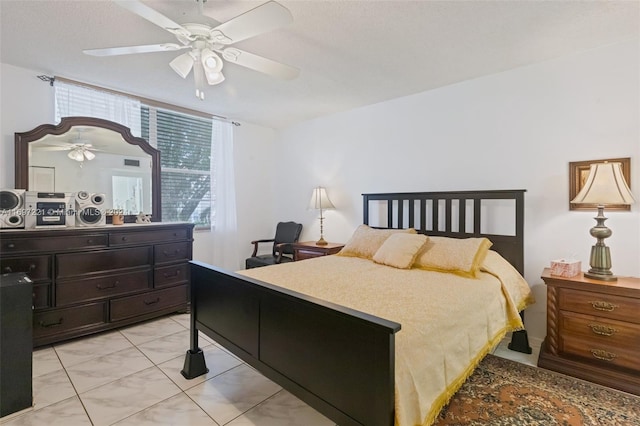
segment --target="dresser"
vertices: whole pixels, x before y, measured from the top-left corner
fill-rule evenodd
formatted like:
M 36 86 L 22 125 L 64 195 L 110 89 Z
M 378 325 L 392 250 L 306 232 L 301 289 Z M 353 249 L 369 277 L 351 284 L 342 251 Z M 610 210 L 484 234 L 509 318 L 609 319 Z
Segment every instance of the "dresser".
M 39 346 L 115 328 L 174 312 L 187 310 L 189 298 L 189 261 L 192 257 L 193 223 L 152 223 L 140 224 L 108 225 L 100 227 L 23 230 L 0 230 L 0 273 L 26 272 L 33 283 L 33 344 Z
M 538 366 L 635 394 L 640 396 L 640 278 L 618 277 L 618 281 L 608 282 L 585 278 L 582 273 L 576 277 L 567 278 L 551 275 L 550 270 L 545 268 L 541 277 L 547 286 L 547 335 L 540 352 Z
M 293 243 L 292 246 L 294 253 L 294 260 L 297 261 L 317 257 L 335 254 L 339 252 L 344 246 L 344 244 L 332 243 L 328 243 L 325 245 L 318 245 L 314 242 L 310 241 L 311 242 L 303 242 Z

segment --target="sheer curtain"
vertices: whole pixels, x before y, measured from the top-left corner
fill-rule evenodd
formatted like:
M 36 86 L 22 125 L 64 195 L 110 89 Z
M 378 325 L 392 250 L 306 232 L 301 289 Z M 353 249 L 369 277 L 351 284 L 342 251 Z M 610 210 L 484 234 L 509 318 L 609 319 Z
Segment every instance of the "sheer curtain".
M 212 123 L 211 170 L 211 191 L 213 202 L 211 224 L 213 252 L 213 264 L 233 271 L 241 269 L 237 238 L 237 223 L 233 148 L 233 124 L 213 119 Z
M 55 106 L 56 122 L 60 122 L 62 117 L 75 116 L 86 116 L 104 119 L 119 123 L 129 128 L 134 136 L 141 137 L 141 104 L 139 100 L 120 95 L 60 81 L 55 81 Z

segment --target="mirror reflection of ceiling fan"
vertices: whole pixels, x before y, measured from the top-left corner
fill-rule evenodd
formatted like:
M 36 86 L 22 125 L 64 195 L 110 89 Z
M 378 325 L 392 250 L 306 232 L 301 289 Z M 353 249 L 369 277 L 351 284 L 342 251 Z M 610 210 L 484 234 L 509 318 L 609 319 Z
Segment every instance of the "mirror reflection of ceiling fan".
M 96 56 L 108 56 L 167 51 L 188 50 L 171 61 L 170 66 L 179 75 L 185 79 L 193 68 L 194 74 L 196 96 L 204 101 L 204 84 L 217 85 L 226 79 L 222 73 L 223 60 L 283 79 L 292 79 L 298 77 L 299 69 L 229 46 L 235 43 L 275 29 L 290 23 L 293 19 L 289 10 L 275 1 L 269 1 L 230 20 L 214 27 L 203 24 L 191 23 L 179 24 L 140 1 L 114 0 L 116 4 L 136 14 L 171 33 L 178 39 L 179 43 L 163 43 L 159 44 L 84 50 L 85 54 Z M 197 0 L 201 12 L 205 0 Z
M 82 137 L 82 129 L 77 129 L 77 133 L 76 137 L 67 142 L 48 142 L 48 145 L 41 147 L 42 150 L 53 151 L 68 151 L 67 156 L 71 159 L 82 163 L 85 160 L 93 160 L 96 156 L 93 151 L 101 151 L 93 147 L 89 140 Z

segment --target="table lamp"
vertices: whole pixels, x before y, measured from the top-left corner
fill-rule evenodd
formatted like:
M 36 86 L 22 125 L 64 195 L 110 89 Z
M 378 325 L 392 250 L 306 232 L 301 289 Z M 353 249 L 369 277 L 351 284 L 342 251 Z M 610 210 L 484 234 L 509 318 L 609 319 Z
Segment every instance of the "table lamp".
M 330 200 L 324 187 L 317 187 L 313 189 L 311 199 L 309 205 L 309 209 L 320 210 L 320 238 L 315 244 L 321 246 L 329 244 L 323 239 L 323 210 L 331 209 L 335 209 L 335 207 Z
M 615 281 L 618 279 L 611 272 L 611 260 L 609 247 L 605 245 L 604 240 L 612 235 L 612 231 L 604 224 L 607 218 L 603 214 L 605 206 L 609 204 L 633 204 L 635 200 L 622 174 L 621 163 L 617 162 L 591 163 L 589 174 L 581 190 L 571 202 L 579 204 L 597 204 L 598 213 L 595 219 L 597 223 L 589 232 L 597 241 L 591 250 L 590 259 L 590 270 L 583 275 L 593 279 L 607 281 Z

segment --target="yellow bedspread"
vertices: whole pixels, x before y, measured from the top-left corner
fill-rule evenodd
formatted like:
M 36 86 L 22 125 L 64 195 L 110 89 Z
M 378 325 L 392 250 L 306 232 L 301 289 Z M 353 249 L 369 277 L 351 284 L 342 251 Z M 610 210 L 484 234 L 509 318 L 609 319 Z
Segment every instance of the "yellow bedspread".
M 352 257 L 328 256 L 303 261 L 241 271 L 241 274 L 380 317 L 400 323 L 402 328 L 396 336 L 395 379 L 396 426 L 431 425 L 439 412 L 491 348 L 502 339 L 507 331 L 522 328 L 522 323 L 517 311 L 532 301 L 530 290 L 523 278 L 514 279 L 509 267 L 489 256 L 485 270 L 478 279 L 465 278 L 452 274 L 413 269 L 404 270 L 378 264 L 370 260 Z

